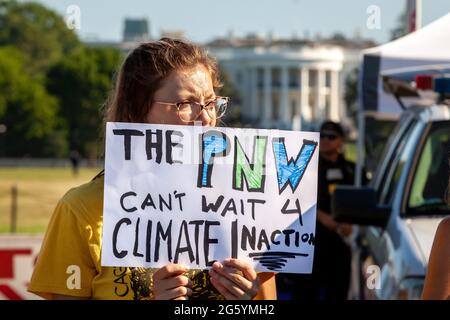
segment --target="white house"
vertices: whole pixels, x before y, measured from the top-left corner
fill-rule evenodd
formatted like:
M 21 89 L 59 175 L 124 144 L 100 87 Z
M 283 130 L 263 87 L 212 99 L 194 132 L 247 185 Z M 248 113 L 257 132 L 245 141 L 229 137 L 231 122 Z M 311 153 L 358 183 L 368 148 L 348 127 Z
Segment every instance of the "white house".
M 272 40 L 268 41 L 257 37 L 242 39 L 218 39 L 206 44 L 211 55 L 217 58 L 221 66 L 225 69 L 240 92 L 241 96 L 241 113 L 244 121 L 258 127 L 287 129 L 306 130 L 316 128 L 324 119 L 331 119 L 337 121 L 348 122 L 347 114 L 343 100 L 344 92 L 344 84 L 346 77 L 360 62 L 360 53 L 362 49 L 374 45 L 370 42 L 341 40 L 314 41 L 297 39 L 289 40 Z

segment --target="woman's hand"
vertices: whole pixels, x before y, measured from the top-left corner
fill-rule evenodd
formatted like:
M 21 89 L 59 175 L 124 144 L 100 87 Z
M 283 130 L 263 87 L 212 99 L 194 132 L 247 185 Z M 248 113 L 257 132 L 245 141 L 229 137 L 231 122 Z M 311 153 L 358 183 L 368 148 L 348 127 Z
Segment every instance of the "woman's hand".
M 159 269 L 154 273 L 153 278 L 153 291 L 155 300 L 187 300 L 192 293 L 192 283 L 190 279 L 182 274 L 188 271 L 188 267 L 178 264 L 169 264 Z
M 209 272 L 211 278 L 211 282 L 218 291 L 228 300 L 248 300 L 252 299 L 257 295 L 260 284 L 259 279 L 252 265 L 245 261 L 237 259 L 226 259 L 222 263 L 215 261 Z

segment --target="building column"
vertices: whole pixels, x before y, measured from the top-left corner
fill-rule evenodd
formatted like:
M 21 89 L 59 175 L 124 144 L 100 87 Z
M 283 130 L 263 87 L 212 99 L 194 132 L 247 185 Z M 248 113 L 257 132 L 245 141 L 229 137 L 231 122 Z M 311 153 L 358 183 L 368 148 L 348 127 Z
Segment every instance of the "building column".
M 300 71 L 300 111 L 301 117 L 307 121 L 312 121 L 311 116 L 312 118 L 311 112 L 311 108 L 309 105 L 309 71 L 306 67 L 302 67 Z
M 329 116 L 331 120 L 338 122 L 340 120 L 339 105 L 339 71 L 332 70 L 331 72 L 330 91 L 330 112 Z
M 281 74 L 280 107 L 280 118 L 283 126 L 290 127 L 292 120 L 290 116 L 289 93 L 289 81 L 288 68 L 284 66 L 282 67 L 281 68 Z
M 323 93 L 323 88 L 325 84 L 325 71 L 321 69 L 317 69 L 317 78 L 315 91 L 316 93 L 316 106 L 314 106 L 316 109 L 316 119 L 313 120 L 321 122 L 326 119 L 325 110 L 325 97 Z
M 264 70 L 264 101 L 262 121 L 264 126 L 268 126 L 270 121 L 272 120 L 272 80 L 271 67 L 265 67 Z

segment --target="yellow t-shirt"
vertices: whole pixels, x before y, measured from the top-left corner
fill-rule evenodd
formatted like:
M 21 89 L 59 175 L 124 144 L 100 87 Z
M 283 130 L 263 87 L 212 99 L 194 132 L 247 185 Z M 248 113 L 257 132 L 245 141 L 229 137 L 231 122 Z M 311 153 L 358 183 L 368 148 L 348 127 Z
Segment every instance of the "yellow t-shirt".
M 28 290 L 50 300 L 56 294 L 97 299 L 130 299 L 139 300 L 152 298 L 152 277 L 155 269 L 120 267 L 102 267 L 100 263 L 101 259 L 101 251 L 103 212 L 103 194 L 104 176 L 100 175 L 92 181 L 68 191 L 58 203 L 49 224 L 30 283 Z M 190 270 L 187 275 L 192 279 L 193 287 L 193 294 L 189 299 L 224 299 L 211 284 L 209 276 L 206 271 L 198 270 Z

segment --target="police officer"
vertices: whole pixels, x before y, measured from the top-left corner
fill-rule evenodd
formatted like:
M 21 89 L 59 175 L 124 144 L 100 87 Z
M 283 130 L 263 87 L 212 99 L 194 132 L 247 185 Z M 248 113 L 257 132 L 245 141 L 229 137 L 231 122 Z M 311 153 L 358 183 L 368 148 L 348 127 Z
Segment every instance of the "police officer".
M 331 215 L 331 197 L 337 185 L 342 184 L 352 185 L 354 181 L 355 165 L 344 157 L 342 150 L 345 137 L 344 131 L 340 124 L 330 121 L 325 121 L 320 128 L 320 143 L 318 185 L 318 196 L 315 253 L 312 278 L 316 298 L 320 300 L 345 300 L 348 294 L 351 269 L 351 251 L 344 239 L 350 235 L 352 231 L 351 225 L 336 222 Z
M 344 131 L 340 124 L 331 121 L 327 121 L 322 124 L 320 131 L 318 186 L 317 218 L 315 238 L 315 249 L 312 274 L 277 274 L 277 287 L 279 299 L 310 300 L 343 300 L 347 298 L 350 283 L 351 261 L 351 251 L 344 239 L 350 235 L 352 231 L 351 225 L 336 222 L 331 215 L 331 197 L 337 184 L 353 184 L 355 167 L 353 163 L 345 159 L 342 150 L 345 136 Z

